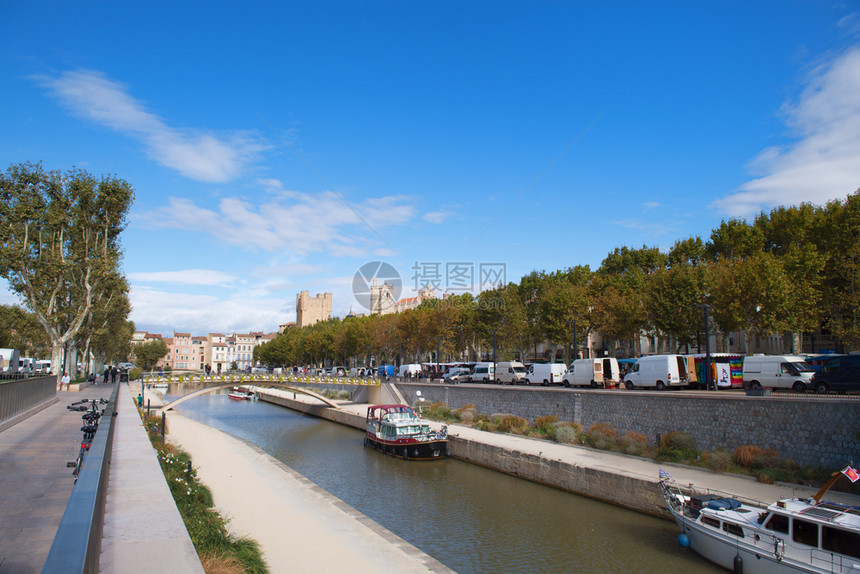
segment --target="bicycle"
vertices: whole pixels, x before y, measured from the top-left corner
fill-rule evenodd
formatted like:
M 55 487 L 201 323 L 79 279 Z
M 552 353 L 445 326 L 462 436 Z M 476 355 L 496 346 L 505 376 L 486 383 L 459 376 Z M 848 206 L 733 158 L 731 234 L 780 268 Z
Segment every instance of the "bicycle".
M 74 469 L 72 473 L 76 484 L 85 456 L 91 445 L 98 428 L 99 422 L 104 413 L 104 409 L 98 411 L 98 405 L 108 403 L 103 399 L 86 400 L 79 401 L 67 407 L 69 410 L 86 411 L 81 417 L 85 424 L 80 428 L 83 433 L 83 438 L 79 452 L 75 461 L 67 463 L 67 467 Z

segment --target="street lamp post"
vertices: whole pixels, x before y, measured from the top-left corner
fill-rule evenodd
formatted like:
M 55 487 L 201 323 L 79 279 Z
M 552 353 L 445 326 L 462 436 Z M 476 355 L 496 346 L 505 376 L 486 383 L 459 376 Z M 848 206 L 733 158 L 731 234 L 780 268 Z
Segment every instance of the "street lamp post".
M 496 353 L 496 329 L 493 329 L 493 378 L 495 378 L 496 364 L 497 360 Z
M 436 359 L 436 376 L 438 377 L 440 373 L 439 374 L 440 364 L 439 366 L 440 361 L 439 356 L 440 348 L 440 344 L 439 337 L 436 337 L 437 346 Z
M 709 304 L 698 304 L 696 308 L 702 308 L 704 313 L 704 334 L 706 354 L 705 363 L 705 385 L 707 390 L 716 390 L 716 383 L 715 381 L 712 389 L 711 383 L 711 356 L 709 330 Z

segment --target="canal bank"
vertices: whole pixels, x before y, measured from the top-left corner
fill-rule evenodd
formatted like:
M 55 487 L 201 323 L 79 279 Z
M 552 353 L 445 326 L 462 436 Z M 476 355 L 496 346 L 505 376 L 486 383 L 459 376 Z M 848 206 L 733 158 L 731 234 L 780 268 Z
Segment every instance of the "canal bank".
M 256 445 L 170 411 L 167 417 L 168 439 L 190 453 L 199 478 L 211 490 L 216 507 L 229 522 L 230 532 L 238 536 L 248 536 L 259 541 L 271 573 L 346 571 L 364 573 L 375 573 L 385 570 L 408 573 L 449 573 L 450 569 L 270 456 Z
M 670 472 L 677 482 L 728 493 L 735 496 L 769 502 L 782 498 L 800 497 L 806 498 L 815 494 L 815 489 L 794 485 L 768 485 L 760 483 L 749 477 L 716 473 L 708 470 L 670 464 L 659 464 L 653 460 L 515 435 L 479 431 L 464 425 L 449 425 L 450 452 L 455 458 L 514 476 L 651 515 L 670 519 L 657 484 L 658 472 L 661 467 Z M 259 388 L 259 399 L 290 409 L 363 430 L 367 405 L 362 403 L 340 402 L 340 409 L 335 409 L 322 405 L 311 398 L 284 390 Z M 860 497 L 831 491 L 828 498 L 852 505 L 860 505 Z

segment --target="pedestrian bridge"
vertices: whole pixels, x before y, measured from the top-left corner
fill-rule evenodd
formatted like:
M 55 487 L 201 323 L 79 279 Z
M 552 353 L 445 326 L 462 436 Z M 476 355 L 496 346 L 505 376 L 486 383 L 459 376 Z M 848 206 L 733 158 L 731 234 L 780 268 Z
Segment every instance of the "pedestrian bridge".
M 174 400 L 164 405 L 161 410 L 165 411 L 170 410 L 182 403 L 198 396 L 209 393 L 216 390 L 237 386 L 237 382 L 231 382 L 227 383 L 220 383 L 197 390 Z M 300 393 L 314 397 L 327 405 L 337 409 L 341 407 L 327 398 L 317 393 L 310 390 L 292 386 L 288 384 L 276 382 L 265 382 L 266 386 L 286 389 L 296 393 Z

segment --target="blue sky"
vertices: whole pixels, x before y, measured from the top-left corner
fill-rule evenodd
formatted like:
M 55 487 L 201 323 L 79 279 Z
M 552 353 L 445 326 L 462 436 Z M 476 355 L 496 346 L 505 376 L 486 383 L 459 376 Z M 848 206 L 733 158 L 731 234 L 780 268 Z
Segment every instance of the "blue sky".
M 133 184 L 137 195 L 124 236 L 124 269 L 132 286 L 132 317 L 138 329 L 167 334 L 271 330 L 295 317 L 296 292 L 333 292 L 335 316 L 364 311 L 352 294 L 353 276 L 367 261 L 386 261 L 401 273 L 404 297 L 438 268 L 440 288 L 478 289 L 481 265 L 502 264 L 510 282 L 535 269 L 550 271 L 580 264 L 596 268 L 609 251 L 621 245 L 670 247 L 676 240 L 709 233 L 725 217 L 754 217 L 761 209 L 844 197 L 860 187 L 860 8 L 852 2 L 783 1 L 765 2 L 120 2 L 3 2 L 0 7 L 0 154 L 7 164 L 39 160 L 49 169 L 83 168 L 96 175 L 113 173 Z M 448 279 L 446 268 L 474 269 L 473 285 Z M 2 303 L 16 300 L 5 290 Z

